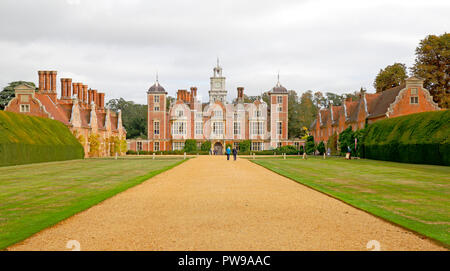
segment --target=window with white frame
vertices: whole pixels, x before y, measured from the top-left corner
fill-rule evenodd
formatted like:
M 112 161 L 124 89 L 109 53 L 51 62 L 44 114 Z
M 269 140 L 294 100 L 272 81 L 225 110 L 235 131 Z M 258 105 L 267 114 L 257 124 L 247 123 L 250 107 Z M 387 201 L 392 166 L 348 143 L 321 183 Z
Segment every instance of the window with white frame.
M 256 113 L 256 117 L 261 117 L 262 113 L 261 115 L 261 110 L 257 110 Z
M 154 135 L 159 135 L 160 133 L 160 122 L 158 121 L 154 121 L 153 125 Z
M 172 134 L 175 135 L 186 135 L 186 122 L 178 121 L 174 121 L 172 127 Z
M 182 110 L 177 110 L 176 112 L 176 116 L 179 117 L 183 117 L 184 115 L 184 111 Z
M 137 149 L 138 151 L 142 151 L 143 150 L 143 146 L 142 142 L 137 142 Z
M 417 96 L 411 96 L 410 99 L 410 103 L 413 104 L 418 104 L 419 102 L 419 97 Z
M 195 122 L 195 134 L 199 135 L 203 134 L 203 123 L 201 122 Z
M 263 142 L 252 142 L 251 146 L 251 150 L 254 151 L 262 151 L 263 149 Z
M 184 142 L 173 142 L 173 150 L 183 150 L 184 148 Z
M 241 131 L 240 130 L 240 122 L 234 122 L 233 125 L 233 131 L 234 135 L 240 135 Z
M 277 96 L 277 103 L 280 104 L 283 102 L 283 97 L 281 96 Z
M 238 113 L 234 113 L 234 119 L 237 119 L 238 117 Z
M 282 135 L 282 122 L 280 121 L 281 122 L 277 122 L 277 135 Z
M 20 107 L 20 112 L 30 112 L 30 105 L 28 104 L 21 104 Z
M 154 109 L 154 111 L 160 111 L 160 107 L 159 106 L 155 106 Z
M 259 121 L 255 122 L 251 122 L 251 130 L 253 135 L 263 135 L 264 133 L 264 122 L 262 121 Z
M 300 143 L 298 142 L 294 142 L 294 145 L 297 150 L 301 149 L 300 148 Z
M 412 88 L 411 91 L 410 104 L 417 104 L 419 103 L 418 90 L 417 88 Z
M 214 113 L 214 117 L 222 118 L 220 117 L 224 116 L 222 114 L 222 110 L 215 110 Z
M 277 108 L 277 112 L 282 112 L 283 110 L 282 106 L 280 104 Z
M 154 98 L 154 103 L 159 103 L 160 101 L 160 96 L 159 95 L 155 95 Z
M 160 151 L 160 142 L 154 142 L 154 146 L 153 150 L 156 151 Z
M 223 122 L 213 122 L 212 131 L 213 135 L 223 135 L 224 130 L 223 127 Z

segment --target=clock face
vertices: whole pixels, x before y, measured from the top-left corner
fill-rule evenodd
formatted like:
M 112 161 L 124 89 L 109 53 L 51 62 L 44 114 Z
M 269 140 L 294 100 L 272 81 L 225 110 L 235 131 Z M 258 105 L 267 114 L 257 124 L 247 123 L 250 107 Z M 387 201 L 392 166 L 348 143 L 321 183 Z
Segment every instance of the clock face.
M 216 88 L 219 88 L 221 86 L 220 82 L 216 82 L 215 85 Z

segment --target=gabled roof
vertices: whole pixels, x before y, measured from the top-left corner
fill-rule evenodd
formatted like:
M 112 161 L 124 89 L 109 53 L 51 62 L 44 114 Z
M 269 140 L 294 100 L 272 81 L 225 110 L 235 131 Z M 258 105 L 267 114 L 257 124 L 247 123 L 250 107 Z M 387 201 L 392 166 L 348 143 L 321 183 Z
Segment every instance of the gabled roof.
M 359 105 L 360 101 L 359 100 L 357 101 L 351 101 L 345 102 L 346 109 L 347 115 L 346 121 L 349 122 L 355 122 L 357 119 Z
M 390 89 L 388 89 L 380 93 L 379 94 L 376 100 L 373 101 L 374 105 L 371 105 L 371 110 L 369 110 L 369 114 L 368 118 L 378 117 L 386 114 L 387 111 L 390 105 L 394 102 L 400 91 L 404 88 L 405 88 L 405 84 L 401 85 Z
M 42 104 L 54 119 L 62 122 L 67 125 L 69 124 L 69 118 L 67 118 L 67 115 L 65 111 L 58 105 L 54 103 L 48 95 L 42 94 L 35 94 L 37 99 L 39 99 Z

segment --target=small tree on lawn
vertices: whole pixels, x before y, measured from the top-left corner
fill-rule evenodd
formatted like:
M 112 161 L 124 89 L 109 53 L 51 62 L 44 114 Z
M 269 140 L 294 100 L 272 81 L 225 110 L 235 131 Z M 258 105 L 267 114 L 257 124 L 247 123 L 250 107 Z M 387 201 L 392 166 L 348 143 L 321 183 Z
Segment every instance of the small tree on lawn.
M 307 141 L 306 139 L 306 143 L 305 150 L 307 154 L 311 154 L 314 153 L 315 149 L 314 138 L 313 136 L 308 136 Z
M 211 143 L 210 141 L 206 141 L 202 143 L 201 146 L 201 150 L 204 151 L 209 151 L 211 148 Z
M 187 152 L 192 152 L 197 150 L 196 140 L 194 139 L 187 139 L 185 142 L 184 151 Z
M 337 139 L 338 137 L 336 133 L 333 134 L 333 135 L 329 137 L 327 144 L 327 148 L 329 148 L 332 155 L 335 155 L 337 152 Z
M 345 155 L 347 152 L 349 146 L 351 149 L 353 155 L 354 147 L 354 133 L 351 126 L 348 127 L 348 128 L 343 131 L 339 134 L 339 146 L 341 154 L 341 155 Z
M 302 156 L 304 152 L 304 146 L 302 145 L 300 145 L 300 147 L 299 151 Z
M 325 154 L 325 145 L 323 141 L 321 141 L 317 146 L 317 152 L 318 150 L 321 156 L 324 152 Z
M 241 152 L 246 152 L 250 151 L 251 141 L 249 140 L 245 140 L 239 143 L 239 148 Z

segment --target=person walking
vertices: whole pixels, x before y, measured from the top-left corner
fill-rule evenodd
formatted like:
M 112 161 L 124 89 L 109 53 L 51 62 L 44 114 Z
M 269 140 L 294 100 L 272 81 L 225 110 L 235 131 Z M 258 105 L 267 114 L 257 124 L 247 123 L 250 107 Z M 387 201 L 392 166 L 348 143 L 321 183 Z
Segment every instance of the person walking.
M 235 148 L 233 148 L 232 152 L 234 159 L 234 161 L 236 161 L 237 153 L 237 149 Z
M 229 160 L 231 151 L 230 148 L 231 147 L 227 147 L 226 151 L 227 159 L 228 160 Z

